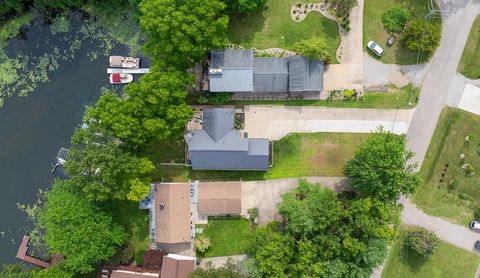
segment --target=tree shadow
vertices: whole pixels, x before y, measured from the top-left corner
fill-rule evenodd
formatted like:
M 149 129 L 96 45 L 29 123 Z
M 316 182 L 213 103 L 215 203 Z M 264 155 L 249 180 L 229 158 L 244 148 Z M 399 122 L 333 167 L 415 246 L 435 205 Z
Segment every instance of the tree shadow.
M 423 265 L 427 262 L 428 262 L 429 259 L 419 255 L 410 250 L 407 246 L 403 243 L 405 239 L 403 236 L 400 240 L 402 241 L 400 253 L 401 251 L 401 260 L 403 264 L 407 266 L 410 270 L 410 271 L 414 273 L 418 273 Z
M 230 42 L 236 44 L 242 45 L 245 44 L 249 45 L 254 38 L 256 33 L 261 31 L 264 27 L 266 18 L 263 13 L 259 11 L 251 14 L 239 14 L 230 16 L 230 20 L 229 25 L 227 31 L 227 36 Z

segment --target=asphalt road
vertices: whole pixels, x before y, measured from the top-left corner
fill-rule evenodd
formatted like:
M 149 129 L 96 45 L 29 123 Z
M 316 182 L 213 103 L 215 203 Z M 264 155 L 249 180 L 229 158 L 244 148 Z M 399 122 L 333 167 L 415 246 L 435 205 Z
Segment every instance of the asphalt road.
M 458 83 L 456 77 L 457 67 L 467 40 L 469 32 L 475 18 L 480 11 L 480 1 L 476 0 L 442 0 L 438 2 L 442 9 L 455 12 L 444 16 L 441 42 L 439 47 L 433 57 L 431 62 L 431 66 L 426 76 L 421 90 L 420 99 L 407 133 L 408 142 L 407 147 L 415 152 L 415 156 L 412 161 L 421 164 L 424 158 L 441 112 L 445 106 L 448 95 L 458 94 L 458 90 L 463 90 Z

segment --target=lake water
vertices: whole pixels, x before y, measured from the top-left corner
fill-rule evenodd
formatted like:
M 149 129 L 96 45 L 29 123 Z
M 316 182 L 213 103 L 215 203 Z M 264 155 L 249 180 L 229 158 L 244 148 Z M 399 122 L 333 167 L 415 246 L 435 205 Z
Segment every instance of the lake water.
M 60 147 L 68 147 L 71 136 L 75 127 L 79 126 L 86 105 L 93 104 L 100 95 L 100 88 L 109 84 L 106 72 L 108 58 L 100 55 L 94 62 L 88 59 L 86 54 L 96 47 L 90 43 L 84 42 L 73 60 L 66 62 L 62 61 L 58 70 L 50 74 L 50 82 L 39 85 L 34 92 L 24 98 L 18 97 L 6 98 L 4 106 L 0 110 L 0 255 L 0 269 L 2 264 L 16 262 L 15 255 L 22 237 L 28 230 L 28 222 L 25 214 L 17 209 L 17 203 L 32 203 L 35 199 L 39 188 L 45 189 L 49 187 L 53 178 L 51 171 L 51 166 Z M 49 28 L 38 22 L 28 28 L 23 39 L 15 39 L 10 42 L 9 49 L 9 54 L 22 53 L 39 54 L 47 49 L 48 44 L 57 43 L 49 32 Z M 128 54 L 127 50 L 124 46 L 115 48 L 113 52 L 119 54 Z

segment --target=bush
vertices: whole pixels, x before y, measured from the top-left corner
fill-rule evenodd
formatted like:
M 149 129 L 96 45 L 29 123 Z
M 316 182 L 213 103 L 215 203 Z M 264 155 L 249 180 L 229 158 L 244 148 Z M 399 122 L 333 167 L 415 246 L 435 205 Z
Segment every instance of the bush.
M 211 244 L 210 238 L 204 234 L 200 234 L 196 235 L 194 244 L 195 246 L 196 251 L 200 252 L 201 253 L 205 253 L 209 248 Z
M 199 96 L 197 101 L 200 105 L 201 104 L 222 105 L 227 103 L 230 101 L 232 94 L 230 93 L 207 93 Z
M 451 192 L 458 188 L 459 184 L 457 180 L 453 179 L 449 182 L 448 189 L 448 191 Z
M 353 98 L 355 95 L 355 91 L 351 89 L 348 89 L 344 91 L 343 94 L 344 98 L 349 99 Z
M 471 164 L 467 163 L 462 165 L 462 169 L 464 172 L 466 176 L 473 176 L 474 174 L 474 168 Z
M 477 207 L 474 211 L 474 216 L 476 220 L 479 220 L 480 218 L 480 207 Z
M 394 33 L 398 33 L 402 31 L 411 15 L 410 16 L 410 12 L 406 9 L 398 6 L 394 6 L 386 11 L 382 16 L 381 20 L 383 25 L 387 31 Z
M 330 9 L 330 14 L 333 15 L 337 14 L 336 13 L 336 11 L 332 9 L 331 11 Z
M 404 243 L 410 250 L 423 257 L 429 257 L 433 255 L 437 251 L 439 247 L 440 241 L 437 236 L 433 233 L 424 229 L 419 230 L 406 232 L 405 241 Z

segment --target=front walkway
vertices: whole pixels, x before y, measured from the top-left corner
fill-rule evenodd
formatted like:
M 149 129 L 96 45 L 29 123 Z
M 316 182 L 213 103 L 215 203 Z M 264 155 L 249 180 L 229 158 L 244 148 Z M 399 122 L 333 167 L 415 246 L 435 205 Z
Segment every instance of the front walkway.
M 200 259 L 200 268 L 205 268 L 208 262 L 212 262 L 212 266 L 217 267 L 215 268 L 221 267 L 227 262 L 229 258 L 239 263 L 247 258 L 247 255 L 234 255 L 230 256 L 226 256 L 214 257 Z
M 391 131 L 397 134 L 403 134 L 407 132 L 411 120 L 415 109 L 365 109 L 343 108 L 332 108 L 316 106 L 244 106 L 245 118 L 245 130 L 250 138 L 269 138 L 272 140 L 278 140 L 290 133 L 338 132 L 368 133 L 375 130 L 379 125 L 383 126 L 385 130 Z

